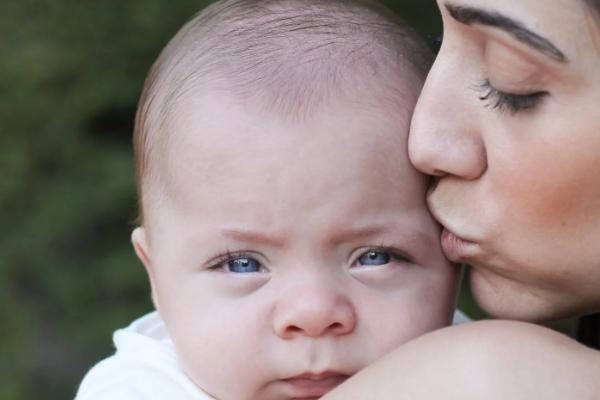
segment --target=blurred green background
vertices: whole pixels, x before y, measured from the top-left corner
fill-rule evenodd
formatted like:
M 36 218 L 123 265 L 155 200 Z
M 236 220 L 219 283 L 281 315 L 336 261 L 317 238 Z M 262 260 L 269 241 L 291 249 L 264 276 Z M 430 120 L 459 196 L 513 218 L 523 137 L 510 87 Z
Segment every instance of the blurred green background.
M 174 0 L 34 1 L 4 0 L 0 17 L 0 97 L 0 331 L 0 400 L 71 399 L 83 374 L 96 361 L 112 353 L 111 332 L 151 309 L 148 284 L 142 266 L 136 259 L 129 243 L 129 235 L 136 216 L 131 139 L 135 108 L 145 74 L 163 46 L 182 24 L 209 1 Z M 442 32 L 435 2 L 427 0 L 387 1 L 424 35 L 433 38 Z M 461 299 L 461 306 L 473 315 L 480 315 L 470 300 L 467 292 Z

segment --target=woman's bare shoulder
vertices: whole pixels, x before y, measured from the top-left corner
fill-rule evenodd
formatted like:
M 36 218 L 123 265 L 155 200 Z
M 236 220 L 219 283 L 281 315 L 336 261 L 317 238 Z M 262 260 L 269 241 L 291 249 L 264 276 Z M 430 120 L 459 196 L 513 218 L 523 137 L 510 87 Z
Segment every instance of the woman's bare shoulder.
M 364 370 L 322 399 L 327 400 L 347 400 L 377 398 L 381 400 L 392 399 L 492 399 L 528 399 L 543 398 L 547 400 L 572 398 L 583 399 L 598 399 L 600 391 L 600 352 L 584 347 L 566 336 L 540 326 L 523 322 L 490 320 L 470 323 L 441 329 L 418 338 L 404 345 Z

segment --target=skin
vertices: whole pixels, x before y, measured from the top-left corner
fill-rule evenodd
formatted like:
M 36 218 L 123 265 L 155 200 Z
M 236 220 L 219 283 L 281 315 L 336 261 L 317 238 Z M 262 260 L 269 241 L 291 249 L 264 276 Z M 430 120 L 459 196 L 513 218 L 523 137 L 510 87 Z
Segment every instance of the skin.
M 444 43 L 424 87 L 413 117 L 409 142 L 410 160 L 422 171 L 438 177 L 427 197 L 431 210 L 447 231 L 442 234 L 443 249 L 453 261 L 468 263 L 471 267 L 471 284 L 478 303 L 492 315 L 534 321 L 600 310 L 600 187 L 597 176 L 600 169 L 600 119 L 597 112 L 600 101 L 600 25 L 583 1 L 557 0 L 550 3 L 542 0 L 457 0 L 453 3 L 507 15 L 554 44 L 569 62 L 561 62 L 518 40 L 513 35 L 494 27 L 458 22 L 446 9 L 447 1 L 438 1 L 444 24 Z M 441 330 L 407 343 L 325 396 L 323 400 L 385 399 L 597 399 L 600 392 L 600 353 L 548 329 L 525 322 L 505 321 L 482 321 Z M 497 106 L 498 96 L 486 96 L 476 87 L 485 79 L 499 91 L 519 95 L 545 94 L 528 108 L 517 111 Z
M 406 341 L 448 324 L 453 310 L 458 271 L 443 257 L 438 239 L 439 229 L 427 210 L 424 200 L 428 180 L 410 166 L 405 146 L 411 107 L 401 114 L 369 102 L 326 104 L 307 120 L 292 121 L 213 93 L 208 96 L 191 96 L 183 101 L 172 121 L 173 142 L 167 152 L 163 172 L 167 175 L 164 201 L 147 214 L 152 231 L 140 227 L 133 232 L 133 243 L 150 276 L 155 303 L 169 330 L 187 375 L 199 386 L 220 400 L 276 400 L 317 398 L 350 376 Z M 369 266 L 360 261 L 370 250 L 389 261 Z M 235 261 L 259 266 L 252 272 L 240 272 Z M 416 100 L 416 89 L 407 98 L 407 105 Z M 307 379 L 296 378 L 303 374 L 313 374 Z
M 442 329 L 418 338 L 406 344 L 358 374 L 322 398 L 322 400 L 357 400 L 372 399 L 395 400 L 477 400 L 481 399 L 504 400 L 520 400 L 543 399 L 557 400 L 572 399 L 597 400 L 600 389 L 597 378 L 600 371 L 597 355 L 565 336 L 539 326 L 523 322 L 490 320 L 471 323 Z

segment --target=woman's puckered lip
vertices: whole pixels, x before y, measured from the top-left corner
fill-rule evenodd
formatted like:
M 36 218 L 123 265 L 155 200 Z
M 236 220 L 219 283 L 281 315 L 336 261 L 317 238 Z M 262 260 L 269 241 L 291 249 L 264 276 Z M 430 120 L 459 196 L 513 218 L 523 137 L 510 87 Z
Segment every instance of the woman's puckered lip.
M 481 256 L 482 256 L 482 250 L 478 241 L 468 237 L 463 236 L 457 233 L 454 229 L 449 227 L 447 222 L 440 214 L 436 208 L 431 202 L 431 192 L 427 198 L 427 205 L 433 218 L 443 227 L 442 231 L 440 235 L 440 244 L 447 259 L 454 263 L 469 263 Z
M 436 221 L 446 230 L 457 238 L 467 243 L 473 244 L 477 244 L 477 241 L 471 238 L 463 236 L 455 231 L 453 228 L 448 225 L 448 224 L 440 214 L 431 200 L 431 193 L 427 197 L 427 206 L 431 214 Z
M 443 229 L 440 239 L 442 249 L 447 259 L 454 263 L 467 262 L 479 253 L 479 247 L 476 243 L 463 240 L 463 239 L 455 235 L 447 229 Z

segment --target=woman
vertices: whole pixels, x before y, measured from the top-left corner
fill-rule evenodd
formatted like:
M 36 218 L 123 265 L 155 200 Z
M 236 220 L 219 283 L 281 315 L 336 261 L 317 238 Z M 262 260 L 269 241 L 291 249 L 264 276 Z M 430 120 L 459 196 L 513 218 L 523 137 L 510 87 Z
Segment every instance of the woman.
M 479 305 L 495 317 L 533 322 L 600 312 L 600 0 L 438 0 L 444 24 L 444 43 L 429 75 L 414 114 L 409 147 L 412 162 L 420 170 L 435 177 L 428 199 L 432 213 L 443 226 L 442 245 L 449 260 L 470 265 L 472 290 Z M 485 321 L 441 330 L 425 336 L 401 348 L 334 391 L 326 399 L 447 399 L 451 398 L 522 399 L 600 399 L 600 352 L 534 324 L 504 321 Z M 587 319 L 588 342 L 598 344 L 598 330 Z

